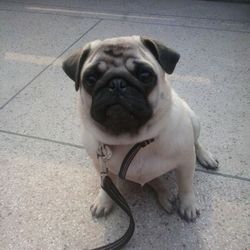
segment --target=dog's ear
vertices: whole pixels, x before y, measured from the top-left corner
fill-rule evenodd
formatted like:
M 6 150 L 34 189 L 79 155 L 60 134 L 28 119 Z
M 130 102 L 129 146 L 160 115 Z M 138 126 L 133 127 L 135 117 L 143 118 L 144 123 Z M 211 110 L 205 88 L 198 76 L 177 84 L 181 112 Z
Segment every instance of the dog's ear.
M 159 42 L 152 39 L 141 37 L 141 40 L 143 44 L 153 55 L 164 70 L 166 72 L 169 74 L 172 74 L 178 61 L 180 57 L 179 53 L 167 47 Z
M 81 49 L 80 49 L 71 55 L 66 59 L 63 62 L 62 67 L 65 73 L 74 81 L 75 81 L 75 87 L 76 91 L 78 91 L 80 86 L 80 75 L 82 67 L 88 56 L 90 52 L 90 46 L 88 46 Z

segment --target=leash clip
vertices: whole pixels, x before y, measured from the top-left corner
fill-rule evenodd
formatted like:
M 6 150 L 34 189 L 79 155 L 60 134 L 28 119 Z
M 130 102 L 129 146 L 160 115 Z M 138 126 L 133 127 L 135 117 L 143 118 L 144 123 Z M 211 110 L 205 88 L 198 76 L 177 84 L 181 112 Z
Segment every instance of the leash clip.
M 108 171 L 107 162 L 111 159 L 112 155 L 111 149 L 107 146 L 107 145 L 100 143 L 97 150 L 97 157 L 99 161 L 101 168 L 100 173 L 101 179 L 101 183 L 103 186 L 103 181 L 106 176 L 108 175 Z

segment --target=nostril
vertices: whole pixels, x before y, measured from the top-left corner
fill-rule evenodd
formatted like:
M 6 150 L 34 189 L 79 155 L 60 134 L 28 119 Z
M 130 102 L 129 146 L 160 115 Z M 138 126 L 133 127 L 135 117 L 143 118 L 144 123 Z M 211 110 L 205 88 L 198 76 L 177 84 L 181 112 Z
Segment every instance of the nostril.
M 110 91 L 119 90 L 123 91 L 126 90 L 127 84 L 125 80 L 118 78 L 114 78 L 116 79 L 113 79 L 110 81 L 108 86 Z
M 121 80 L 120 85 L 120 89 L 125 90 L 127 86 L 126 82 L 123 80 Z
M 114 91 L 116 87 L 114 82 L 112 80 L 109 84 L 109 89 L 110 91 Z

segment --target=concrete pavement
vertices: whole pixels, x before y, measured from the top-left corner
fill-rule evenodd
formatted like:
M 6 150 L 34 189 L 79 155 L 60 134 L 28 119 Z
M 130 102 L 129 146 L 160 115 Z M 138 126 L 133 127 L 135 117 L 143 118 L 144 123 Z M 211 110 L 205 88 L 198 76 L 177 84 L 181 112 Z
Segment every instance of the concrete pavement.
M 194 184 L 202 216 L 193 224 L 186 224 L 176 215 L 167 215 L 159 206 L 153 193 L 147 187 L 141 188 L 134 184 L 128 185 L 129 192 L 124 192 L 133 211 L 136 222 L 136 230 L 132 239 L 125 249 L 246 249 L 250 246 L 250 173 L 249 167 L 250 157 L 250 27 L 250 4 L 213 1 L 88 1 L 73 0 L 69 1 L 46 0 L 42 2 L 31 0 L 0 1 L 0 184 L 0 249 L 89 249 L 113 240 L 123 233 L 126 228 L 127 218 L 117 207 L 108 218 L 96 220 L 91 217 L 89 208 L 97 192 L 99 181 L 84 150 L 81 145 L 80 126 L 76 105 L 76 95 L 73 84 L 61 70 L 61 61 L 75 49 L 94 39 L 115 36 L 136 34 L 153 37 L 175 49 L 181 54 L 181 58 L 173 75 L 172 84 L 176 90 L 190 105 L 200 117 L 202 125 L 201 140 L 220 161 L 220 170 L 211 173 L 197 166 Z M 167 174 L 166 178 L 172 183 L 173 176 Z

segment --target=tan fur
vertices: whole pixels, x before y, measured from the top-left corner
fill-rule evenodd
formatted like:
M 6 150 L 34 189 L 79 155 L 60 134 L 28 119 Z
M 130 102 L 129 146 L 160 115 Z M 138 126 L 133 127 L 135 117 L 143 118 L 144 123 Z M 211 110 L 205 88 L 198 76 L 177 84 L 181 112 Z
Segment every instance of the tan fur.
M 198 215 L 192 186 L 192 182 L 194 173 L 196 156 L 211 165 L 217 166 L 217 162 L 213 158 L 210 153 L 205 151 L 198 142 L 198 138 L 200 131 L 199 121 L 194 113 L 189 107 L 175 92 L 168 81 L 167 76 L 152 54 L 145 48 L 141 42 L 140 37 L 136 36 L 126 37 L 109 39 L 102 41 L 95 41 L 89 44 L 94 52 L 91 54 L 85 63 L 82 72 L 100 56 L 99 49 L 101 46 L 109 44 L 115 45 L 126 44 L 129 48 L 128 53 L 132 53 L 152 66 L 158 77 L 158 81 L 157 85 L 150 94 L 149 101 L 153 108 L 153 116 L 139 131 L 137 135 L 123 134 L 119 136 L 110 135 L 93 120 L 90 115 L 91 96 L 80 86 L 79 108 L 82 119 L 83 131 L 83 142 L 88 153 L 94 161 L 98 170 L 99 167 L 96 158 L 96 153 L 99 142 L 109 145 L 113 154 L 109 163 L 109 170 L 113 175 L 117 175 L 122 161 L 129 150 L 135 143 L 142 141 L 146 139 L 154 138 L 155 141 L 140 151 L 133 160 L 128 170 L 126 178 L 142 185 L 149 183 L 157 192 L 162 205 L 167 211 L 171 210 L 171 205 L 168 201 L 168 198 L 164 199 L 164 195 L 167 195 L 167 191 L 162 188 L 156 178 L 173 169 L 176 169 L 177 178 L 177 182 L 179 189 L 179 210 L 182 216 L 190 220 L 195 219 Z M 102 210 L 106 213 L 110 210 L 112 202 L 102 190 L 92 207 L 93 215 L 99 216 Z M 117 53 L 121 53 L 118 48 Z

